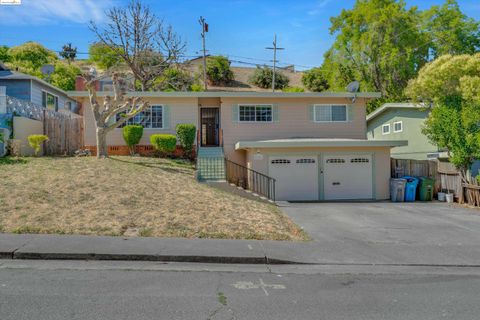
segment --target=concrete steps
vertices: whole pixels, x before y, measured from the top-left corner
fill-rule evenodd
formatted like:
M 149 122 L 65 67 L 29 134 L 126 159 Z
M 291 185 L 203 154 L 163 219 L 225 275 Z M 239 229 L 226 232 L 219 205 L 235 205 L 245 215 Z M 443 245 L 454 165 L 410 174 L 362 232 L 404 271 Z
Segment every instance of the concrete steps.
M 225 181 L 225 158 L 224 153 L 222 147 L 203 147 L 199 149 L 197 157 L 197 179 L 201 181 Z

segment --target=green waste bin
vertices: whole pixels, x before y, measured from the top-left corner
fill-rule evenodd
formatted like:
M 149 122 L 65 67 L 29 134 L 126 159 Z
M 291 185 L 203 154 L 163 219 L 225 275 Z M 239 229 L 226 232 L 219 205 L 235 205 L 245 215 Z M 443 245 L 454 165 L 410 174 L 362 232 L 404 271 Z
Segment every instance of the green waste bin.
M 421 177 L 419 178 L 420 180 L 419 185 L 417 191 L 418 191 L 417 198 L 421 201 L 432 201 L 433 199 L 434 187 L 435 180 L 430 178 L 425 177 Z

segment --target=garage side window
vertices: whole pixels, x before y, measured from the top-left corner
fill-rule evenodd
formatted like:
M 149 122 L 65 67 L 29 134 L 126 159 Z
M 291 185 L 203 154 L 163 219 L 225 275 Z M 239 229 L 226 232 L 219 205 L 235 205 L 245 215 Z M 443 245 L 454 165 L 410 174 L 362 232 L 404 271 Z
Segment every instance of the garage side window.
M 315 122 L 346 122 L 348 117 L 347 106 L 345 105 L 314 105 L 314 118 Z
M 272 122 L 273 117 L 272 116 L 272 105 L 239 105 L 239 122 Z

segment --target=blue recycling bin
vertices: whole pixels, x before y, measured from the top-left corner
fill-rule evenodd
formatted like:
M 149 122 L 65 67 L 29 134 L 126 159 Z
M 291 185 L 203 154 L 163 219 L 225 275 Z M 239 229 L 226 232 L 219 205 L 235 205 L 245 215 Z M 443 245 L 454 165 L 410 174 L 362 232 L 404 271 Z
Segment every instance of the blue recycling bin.
M 408 202 L 414 202 L 416 197 L 416 191 L 419 181 L 419 179 L 414 177 L 408 176 L 401 177 L 406 180 L 405 191 L 405 201 Z

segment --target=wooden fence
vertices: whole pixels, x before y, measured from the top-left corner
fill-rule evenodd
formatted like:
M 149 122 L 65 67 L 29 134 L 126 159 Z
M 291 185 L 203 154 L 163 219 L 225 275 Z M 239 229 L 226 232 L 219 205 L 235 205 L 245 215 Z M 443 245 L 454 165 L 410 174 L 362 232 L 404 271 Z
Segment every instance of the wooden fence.
M 44 146 L 44 151 L 45 155 L 73 155 L 75 151 L 81 149 L 83 146 L 83 121 L 81 117 L 69 118 L 48 117 L 48 116 L 43 119 L 44 130 L 44 134 L 49 137 L 49 141 Z
M 466 186 L 462 182 L 462 178 L 460 172 L 454 168 L 454 166 L 447 162 L 440 162 L 437 160 L 420 160 L 398 159 L 391 159 L 391 177 L 413 176 L 416 177 L 422 176 L 431 178 L 435 180 L 434 194 L 439 192 L 454 193 L 454 197 L 458 199 L 459 202 L 463 202 Z M 480 186 L 477 185 L 472 187 L 472 190 L 480 191 Z M 470 194 L 470 197 L 465 197 L 465 200 L 476 198 Z M 477 199 L 480 200 L 480 193 Z
M 421 160 L 399 159 L 395 159 L 391 158 L 391 177 L 396 178 L 405 176 L 422 177 L 426 177 L 431 178 L 435 180 L 434 195 L 441 189 L 441 180 L 438 174 L 438 166 L 437 161 L 431 160 Z
M 49 141 L 43 144 L 44 155 L 71 155 L 77 150 L 83 148 L 83 117 L 70 112 L 57 112 L 49 110 L 30 102 L 21 100 L 7 96 L 7 112 L 17 116 L 23 117 L 43 122 L 43 133 L 49 137 Z

